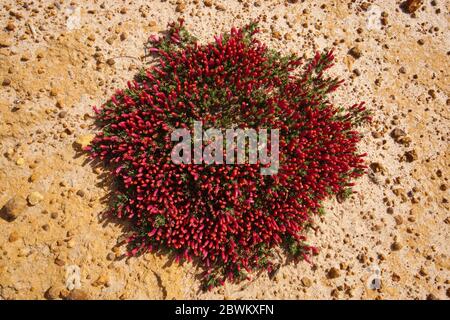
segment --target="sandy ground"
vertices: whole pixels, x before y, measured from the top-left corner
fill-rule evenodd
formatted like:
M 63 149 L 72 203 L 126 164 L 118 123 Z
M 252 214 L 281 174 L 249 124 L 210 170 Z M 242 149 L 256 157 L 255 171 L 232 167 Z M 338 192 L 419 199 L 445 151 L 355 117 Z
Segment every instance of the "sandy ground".
M 450 60 L 449 3 L 443 0 L 426 1 L 413 15 L 403 12 L 400 1 L 260 1 L 231 0 L 211 1 L 20 1 L 2 0 L 0 17 L 0 208 L 13 198 L 26 198 L 29 204 L 16 203 L 16 219 L 10 222 L 3 216 L 0 220 L 0 299 L 88 298 L 93 299 L 263 299 L 450 299 L 450 222 L 448 201 Z M 309 233 L 309 242 L 321 249 L 312 263 L 284 263 L 273 281 L 264 273 L 237 285 L 227 285 L 209 292 L 200 292 L 199 273 L 192 265 L 174 265 L 164 256 L 147 255 L 129 260 L 123 258 L 124 249 L 119 242 L 129 227 L 105 218 L 101 213 L 107 206 L 105 199 L 109 189 L 101 170 L 92 167 L 77 149 L 77 143 L 93 131 L 91 105 L 99 105 L 117 88 L 122 88 L 144 62 L 144 43 L 149 35 L 165 30 L 167 23 L 179 17 L 185 18 L 187 27 L 202 41 L 208 41 L 216 34 L 260 17 L 262 30 L 260 37 L 272 47 L 286 52 L 295 51 L 310 57 L 315 50 L 335 47 L 337 60 L 332 72 L 347 80 L 334 97 L 336 104 L 348 105 L 363 100 L 374 113 L 374 123 L 361 129 L 365 134 L 360 151 L 368 153 L 369 175 L 357 180 L 356 193 L 342 204 L 333 199 L 326 203 L 326 215 L 316 221 L 315 232 Z M 370 289 L 367 284 L 376 278 L 382 280 L 379 290 Z M 348 52 L 354 46 L 360 54 L 352 55 Z

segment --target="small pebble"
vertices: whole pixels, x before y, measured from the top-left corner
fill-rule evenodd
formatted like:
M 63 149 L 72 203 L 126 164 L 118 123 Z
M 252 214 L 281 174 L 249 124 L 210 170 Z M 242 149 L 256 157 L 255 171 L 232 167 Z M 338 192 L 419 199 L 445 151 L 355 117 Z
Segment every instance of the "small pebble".
M 340 270 L 336 268 L 333 267 L 328 271 L 327 276 L 329 279 L 334 279 L 340 277 L 341 273 L 340 275 Z
M 73 289 L 69 294 L 66 299 L 69 300 L 88 300 L 89 298 L 88 294 L 84 291 L 79 289 Z
M 45 298 L 49 300 L 54 300 L 58 299 L 60 295 L 60 291 L 62 291 L 58 288 L 53 286 L 47 290 L 45 294 Z
M 78 190 L 76 193 L 78 196 L 83 197 L 85 196 L 85 192 L 82 190 Z
M 10 233 L 8 240 L 11 243 L 17 241 L 19 238 L 19 234 L 15 231 L 14 231 Z
M 19 158 L 16 160 L 16 164 L 19 166 L 20 166 L 24 165 L 25 161 L 24 158 Z
M 7 219 L 10 221 L 14 220 L 22 214 L 26 208 L 27 204 L 26 200 L 24 198 L 16 196 L 12 198 L 3 206 L 2 211 Z
M 393 251 L 397 251 L 401 250 L 403 246 L 402 245 L 400 242 L 396 241 L 391 245 L 391 250 Z
M 301 282 L 303 286 L 309 288 L 307 287 L 311 287 L 312 283 L 312 281 L 307 277 L 303 277 L 301 280 Z
M 28 195 L 27 200 L 29 204 L 29 205 L 34 206 L 36 205 L 44 199 L 43 195 L 42 195 L 38 192 L 34 191 Z
M 348 53 L 353 57 L 356 59 L 358 59 L 362 56 L 362 52 L 361 51 L 358 47 L 354 47 L 350 49 Z

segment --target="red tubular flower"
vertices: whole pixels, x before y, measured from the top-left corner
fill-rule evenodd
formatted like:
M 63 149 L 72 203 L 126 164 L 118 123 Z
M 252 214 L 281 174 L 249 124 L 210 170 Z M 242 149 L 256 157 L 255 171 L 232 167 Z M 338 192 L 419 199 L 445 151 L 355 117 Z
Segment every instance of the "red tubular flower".
M 257 29 L 254 23 L 240 29 L 233 28 L 230 33 L 216 37 L 212 43 L 200 46 L 179 22 L 171 24 L 166 38 L 150 37 L 150 52 L 159 55 L 160 63 L 140 73 L 137 81 L 129 82 L 127 90 L 119 90 L 100 109 L 95 109 L 100 130 L 89 148 L 92 157 L 103 160 L 110 166 L 118 184 L 118 190 L 111 212 L 120 218 L 131 219 L 137 232 L 129 239 L 131 256 L 150 250 L 171 250 L 178 261 L 193 259 L 205 267 L 206 287 L 222 284 L 225 279 L 235 281 L 247 278 L 245 273 L 261 268 L 272 269 L 272 252 L 274 247 L 281 245 L 297 258 L 307 260 L 311 254 L 317 254 L 317 249 L 306 245 L 304 234 L 314 214 L 320 212 L 322 200 L 336 194 L 348 194 L 351 180 L 364 173 L 363 155 L 358 155 L 356 145 L 360 138 L 355 126 L 369 119 L 368 112 L 362 104 L 356 104 L 348 109 L 334 107 L 326 96 L 338 87 L 341 81 L 325 77 L 323 72 L 332 66 L 333 52 L 317 53 L 313 59 L 302 64 L 301 59 L 294 55 L 285 57 L 273 52 L 253 37 Z M 203 128 L 229 128 L 233 125 L 242 128 L 280 129 L 280 163 L 278 174 L 265 176 L 260 175 L 261 163 L 235 165 L 173 164 L 170 155 L 174 143 L 169 138 L 174 127 L 192 130 L 193 121 L 202 121 Z

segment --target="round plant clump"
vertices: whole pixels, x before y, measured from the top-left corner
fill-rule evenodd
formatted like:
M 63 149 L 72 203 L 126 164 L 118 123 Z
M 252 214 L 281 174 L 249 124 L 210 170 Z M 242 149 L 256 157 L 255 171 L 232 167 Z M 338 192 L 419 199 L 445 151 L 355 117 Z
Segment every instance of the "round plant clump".
M 334 195 L 341 198 L 351 193 L 352 180 L 364 173 L 363 155 L 358 153 L 356 146 L 361 136 L 355 128 L 370 117 L 361 102 L 346 108 L 334 106 L 327 97 L 342 82 L 323 73 L 332 66 L 333 52 L 317 53 L 312 59 L 304 61 L 294 54 L 286 56 L 269 49 L 254 36 L 258 26 L 254 23 L 217 37 L 210 44 L 199 44 L 179 22 L 171 24 L 165 37 L 150 37 L 149 51 L 158 58 L 155 64 L 141 71 L 134 81 L 128 82 L 128 88 L 117 91 L 100 109 L 95 109 L 100 130 L 88 148 L 93 158 L 103 160 L 114 175 L 117 186 L 113 198 L 112 215 L 132 221 L 136 232 L 129 238 L 130 256 L 149 251 L 171 252 L 178 261 L 193 260 L 205 269 L 205 285 L 212 287 L 227 280 L 236 281 L 247 277 L 250 272 L 260 269 L 273 270 L 274 249 L 283 248 L 296 258 L 307 260 L 318 251 L 305 243 L 305 233 L 313 216 L 322 212 L 322 201 Z M 276 174 L 261 174 L 261 169 L 268 166 L 260 162 L 237 164 L 174 163 L 171 154 L 175 144 L 170 137 L 175 129 L 185 129 L 193 134 L 193 122 L 201 122 L 204 131 L 210 128 L 275 129 L 279 130 L 279 166 Z M 202 146 L 209 145 L 206 138 Z

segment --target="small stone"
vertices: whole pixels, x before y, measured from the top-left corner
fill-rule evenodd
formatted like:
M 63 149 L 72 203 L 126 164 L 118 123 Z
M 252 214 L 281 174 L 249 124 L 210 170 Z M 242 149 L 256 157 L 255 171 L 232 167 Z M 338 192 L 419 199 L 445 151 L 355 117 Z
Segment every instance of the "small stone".
M 426 299 L 429 300 L 439 300 L 439 298 L 432 293 L 431 293 L 427 295 Z
M 13 46 L 12 45 L 12 41 L 10 36 L 6 33 L 0 33 L 0 48 L 7 47 Z
M 398 251 L 402 249 L 403 247 L 401 243 L 397 241 L 395 241 L 391 246 L 391 250 L 394 251 Z
M 413 13 L 419 9 L 423 2 L 423 0 L 408 0 L 404 3 L 403 7 L 406 12 L 410 14 Z
M 361 51 L 358 47 L 354 47 L 350 49 L 348 53 L 353 57 L 353 58 L 358 59 L 362 56 L 362 52 Z
M 220 4 L 216 4 L 215 6 L 216 10 L 221 11 L 226 11 L 226 9 L 224 5 L 219 3 Z
M 61 119 L 66 117 L 67 113 L 67 111 L 61 111 L 58 115 Z
M 12 22 L 8 22 L 6 26 L 6 30 L 9 31 L 13 31 L 15 30 L 15 26 Z
M 10 221 L 14 220 L 19 216 L 22 214 L 25 209 L 27 204 L 24 198 L 20 197 L 13 197 L 3 206 L 2 211 L 3 212 L 5 217 Z
M 63 299 L 67 299 L 68 295 L 69 297 L 70 291 L 64 287 L 62 289 L 61 287 L 60 296 Z
M 9 78 L 5 78 L 2 82 L 2 85 L 5 86 L 9 86 L 11 84 L 11 80 Z
M 392 138 L 397 142 L 399 138 L 406 136 L 406 131 L 405 133 L 402 129 L 398 128 L 396 128 L 392 130 L 390 135 L 391 135 Z
M 210 7 L 212 6 L 213 2 L 212 0 L 205 0 L 203 1 L 205 6 Z
M 123 31 L 120 35 L 120 40 L 123 41 L 127 39 L 127 34 L 124 32 Z
M 340 277 L 340 270 L 336 268 L 333 267 L 328 271 L 327 276 L 329 279 L 334 279 Z
M 52 88 L 49 93 L 50 93 L 50 96 L 55 97 L 58 95 L 58 90 L 56 88 Z
M 113 66 L 115 64 L 115 60 L 111 58 L 110 58 L 106 60 L 106 62 L 109 66 Z
M 59 298 L 61 289 L 54 286 L 51 286 L 45 293 L 45 298 L 49 300 L 55 300 Z
M 15 152 L 14 149 L 10 148 L 6 151 L 5 155 L 7 157 L 5 158 L 11 159 Z
M 39 192 L 33 191 L 35 192 L 30 193 L 27 198 L 28 202 L 31 206 L 35 206 L 36 205 L 41 201 L 44 199 L 43 194 L 42 196 Z
M 85 134 L 87 135 L 82 135 L 77 138 L 75 142 L 75 147 L 79 149 L 80 150 L 82 150 L 88 146 L 94 138 L 96 136 L 93 134 Z
M 30 56 L 27 54 L 25 54 L 21 56 L 20 60 L 24 62 L 26 62 L 30 60 Z
M 29 176 L 28 180 L 31 182 L 34 182 L 38 180 L 39 176 L 37 173 L 33 173 Z
M 62 109 L 64 107 L 64 103 L 60 100 L 57 100 L 55 105 L 56 105 L 57 108 Z
M 340 265 L 340 269 L 342 270 L 346 270 L 350 267 L 349 266 L 346 262 L 341 262 Z
M 396 223 L 396 225 L 401 225 L 403 222 L 403 218 L 401 216 L 397 215 L 393 217 L 395 218 L 394 219 Z
M 127 293 L 124 293 L 120 295 L 119 298 L 121 300 L 127 300 L 129 297 Z
M 428 273 L 424 267 L 422 266 L 419 271 L 419 274 L 422 276 L 427 276 L 428 274 Z
M 400 281 L 401 279 L 400 275 L 398 275 L 398 274 L 394 272 L 392 275 L 392 280 L 396 282 Z
M 183 13 L 186 7 L 186 5 L 182 2 L 183 3 L 179 3 L 176 7 L 175 11 L 181 13 Z
M 87 39 L 90 41 L 95 41 L 95 36 L 92 34 L 90 34 Z
M 113 43 L 117 37 L 115 36 L 111 36 L 107 38 L 106 41 L 109 45 L 112 45 Z
M 333 289 L 330 294 L 332 297 L 337 299 L 338 297 L 339 299 L 339 290 L 335 289 Z
M 391 190 L 393 191 L 392 192 L 398 197 L 402 197 L 406 196 L 406 193 L 404 189 L 402 188 L 395 188 Z
M 56 258 L 54 261 L 55 264 L 61 267 L 65 265 L 65 261 L 59 258 Z
M 381 163 L 377 162 L 373 162 L 370 164 L 370 168 L 373 169 L 371 170 L 377 173 L 380 172 L 384 172 L 386 171 L 384 167 Z
M 407 162 L 412 162 L 417 160 L 418 158 L 417 152 L 413 149 L 409 151 L 406 151 L 404 155 L 404 156 Z
M 24 165 L 25 161 L 23 158 L 18 158 L 16 161 L 16 165 L 20 166 Z
M 107 260 L 112 261 L 114 261 L 116 259 L 116 255 L 115 254 L 111 252 L 112 253 L 108 253 L 107 258 Z
M 82 197 L 84 197 L 85 193 L 83 190 L 79 190 L 75 193 L 79 196 Z
M 72 239 L 67 242 L 67 247 L 70 248 L 74 248 L 76 245 L 76 241 Z
M 17 241 L 19 238 L 19 234 L 15 231 L 14 231 L 10 233 L 8 240 L 11 243 Z
M 312 281 L 307 277 L 303 277 L 301 280 L 301 282 L 303 286 L 309 288 L 307 287 L 311 287 L 312 283 Z
M 79 289 L 73 289 L 66 298 L 68 300 L 88 300 L 89 298 L 87 293 L 86 292 Z
M 364 11 L 367 11 L 369 9 L 370 5 L 371 4 L 367 2 L 363 2 L 360 7 L 362 7 L 360 8 Z

